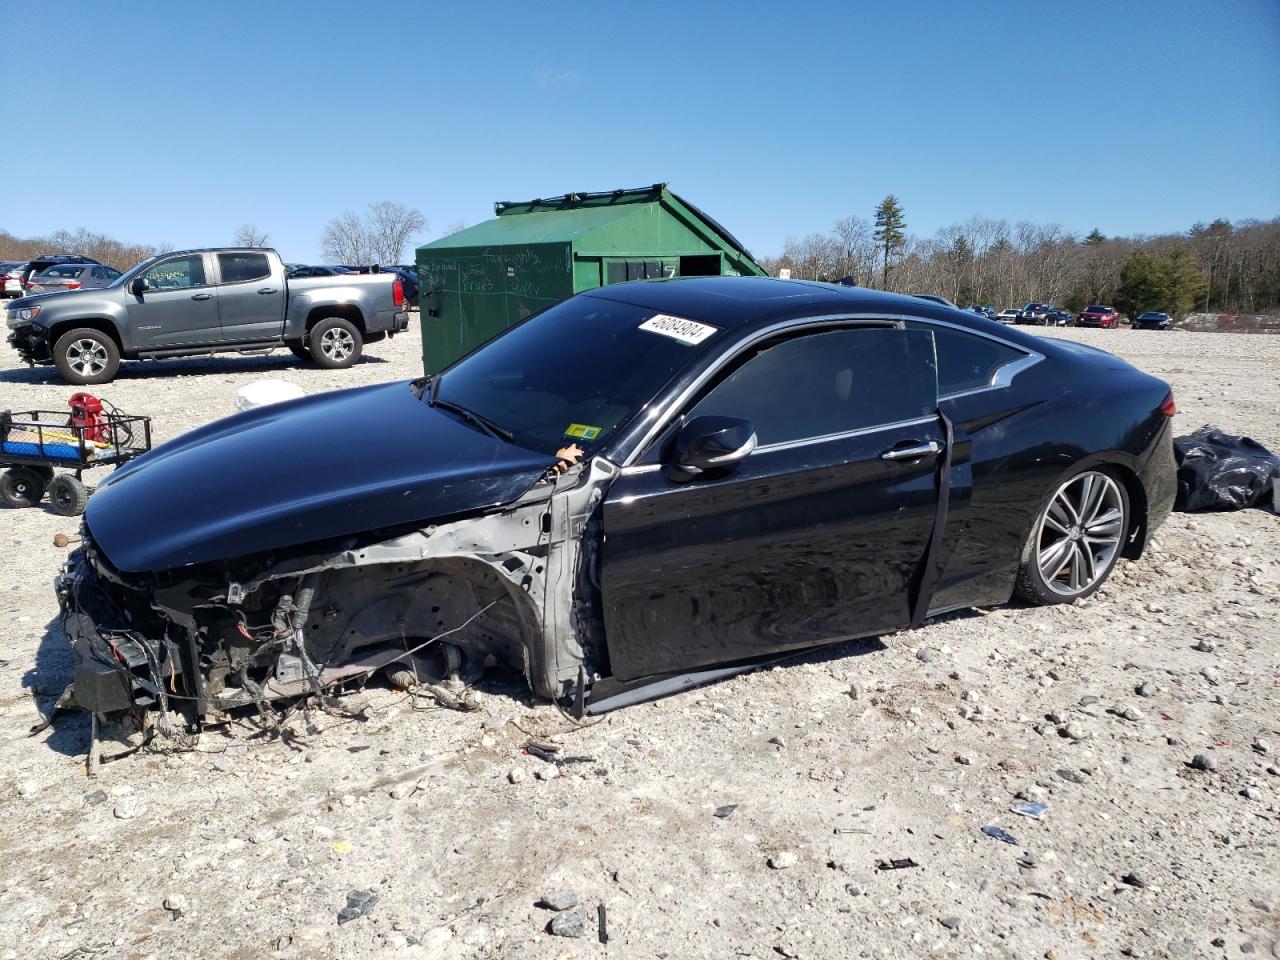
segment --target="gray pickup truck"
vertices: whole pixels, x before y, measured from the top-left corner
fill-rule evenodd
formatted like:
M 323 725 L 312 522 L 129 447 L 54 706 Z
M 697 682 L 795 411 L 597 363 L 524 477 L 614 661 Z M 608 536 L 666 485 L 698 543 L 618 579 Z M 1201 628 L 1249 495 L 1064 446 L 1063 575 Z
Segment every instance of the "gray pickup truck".
M 283 263 L 275 250 L 256 248 L 219 248 L 170 252 L 143 262 L 104 288 L 30 296 L 10 301 L 5 309 L 8 341 L 29 365 L 54 364 L 65 381 L 76 385 L 110 382 L 123 359 L 156 359 L 226 352 L 259 353 L 285 346 L 300 359 L 328 368 L 347 368 L 359 359 L 363 346 L 408 328 L 408 309 L 401 280 L 393 273 L 371 273 L 287 280 Z

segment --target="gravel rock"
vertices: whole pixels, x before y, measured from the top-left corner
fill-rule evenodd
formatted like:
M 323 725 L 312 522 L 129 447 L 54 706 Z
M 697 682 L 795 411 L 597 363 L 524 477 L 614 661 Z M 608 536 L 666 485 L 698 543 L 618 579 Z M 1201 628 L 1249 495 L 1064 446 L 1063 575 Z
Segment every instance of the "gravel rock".
M 776 853 L 769 857 L 766 864 L 771 868 L 777 870 L 788 869 L 797 865 L 799 861 L 798 855 L 794 852 L 789 850 L 784 850 Z
M 933 651 L 926 647 L 921 647 L 916 652 L 916 659 L 921 662 L 928 663 L 933 661 L 935 656 Z
M 1254 743 L 1252 745 L 1252 749 L 1259 754 L 1268 754 L 1272 748 L 1270 742 L 1264 738 L 1259 737 L 1255 739 Z
M 581 908 L 575 908 L 558 913 L 551 921 L 548 928 L 549 932 L 553 935 L 561 937 L 578 938 L 584 935 L 586 927 L 586 911 Z
M 211 763 L 212 767 L 219 772 L 228 773 L 233 772 L 235 768 L 234 760 L 224 754 L 217 754 L 212 758 Z
M 1216 642 L 1208 638 L 1201 638 L 1194 647 L 1194 650 L 1205 653 L 1212 653 L 1216 651 L 1217 647 Z
M 538 906 L 555 911 L 562 911 L 570 909 L 578 905 L 579 899 L 576 891 L 567 888 L 554 891 L 543 895 L 538 902 Z
M 1121 881 L 1126 884 L 1138 888 L 1145 888 L 1147 885 L 1146 881 L 1136 872 L 1129 872 L 1121 877 Z
M 1081 724 L 1076 722 L 1069 722 L 1062 728 L 1061 733 L 1067 737 L 1075 741 L 1081 741 L 1089 738 L 1091 735 L 1087 729 Z
M 525 770 L 521 767 L 516 766 L 509 770 L 507 774 L 508 781 L 513 784 L 518 784 L 524 782 L 527 775 Z
M 19 784 L 18 790 L 19 796 L 25 798 L 33 797 L 39 792 L 40 788 L 39 783 L 31 778 L 23 781 Z
M 356 889 L 349 892 L 346 898 L 346 904 L 339 912 L 337 916 L 338 923 L 342 925 L 369 914 L 380 898 L 371 890 Z
M 100 805 L 110 798 L 105 790 L 99 789 L 88 794 L 84 797 L 84 801 L 87 806 L 94 807 Z
M 954 931 L 959 931 L 962 921 L 960 917 L 949 916 L 951 917 L 946 917 L 940 918 L 940 923 L 945 927 Z
M 127 794 L 118 800 L 113 811 L 115 818 L 122 820 L 128 820 L 136 818 L 143 812 L 143 805 L 135 794 Z
M 1253 786 L 1247 786 L 1240 791 L 1241 796 L 1247 799 L 1257 801 L 1262 799 L 1263 795 L 1261 790 Z
M 1147 698 L 1155 696 L 1158 691 L 1157 685 L 1148 680 L 1138 685 L 1135 689 L 1135 693 L 1140 696 Z
M 1196 753 L 1191 760 L 1191 768 L 1204 771 L 1215 771 L 1217 767 L 1215 759 L 1209 754 L 1201 753 Z
M 1135 707 L 1130 705 L 1123 708 L 1117 712 L 1117 715 L 1126 720 L 1135 722 L 1143 720 L 1145 715 L 1142 711 Z
M 549 781 L 557 779 L 560 775 L 560 768 L 553 764 L 543 764 L 535 769 L 535 775 L 537 779 L 544 781 Z
M 961 753 L 954 758 L 956 762 L 963 765 L 971 765 L 976 761 L 976 756 L 972 753 Z

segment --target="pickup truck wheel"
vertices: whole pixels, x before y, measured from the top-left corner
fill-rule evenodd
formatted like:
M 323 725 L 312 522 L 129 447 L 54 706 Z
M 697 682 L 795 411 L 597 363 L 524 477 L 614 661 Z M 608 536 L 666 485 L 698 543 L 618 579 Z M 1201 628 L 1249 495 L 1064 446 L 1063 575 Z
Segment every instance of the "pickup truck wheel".
M 113 379 L 119 367 L 120 357 L 119 350 L 112 338 L 98 329 L 80 328 L 72 330 L 60 337 L 54 345 L 53 358 L 61 377 L 69 383 L 77 385 L 99 384 L 109 382 Z
M 86 508 L 89 497 L 88 491 L 82 482 L 69 474 L 63 474 L 56 477 L 48 489 L 49 504 L 56 513 L 67 517 L 81 515 Z
M 312 360 L 312 356 L 308 348 L 303 345 L 300 342 L 288 343 L 287 347 L 294 356 L 301 361 L 308 362 Z
M 329 317 L 319 321 L 310 331 L 310 351 L 312 359 L 321 367 L 332 369 L 350 367 L 359 360 L 362 349 L 362 336 L 358 328 L 348 320 L 340 317 Z
M 17 508 L 36 506 L 44 495 L 47 484 L 46 480 L 33 469 L 25 467 L 14 467 L 5 471 L 0 477 L 0 498 L 7 506 Z

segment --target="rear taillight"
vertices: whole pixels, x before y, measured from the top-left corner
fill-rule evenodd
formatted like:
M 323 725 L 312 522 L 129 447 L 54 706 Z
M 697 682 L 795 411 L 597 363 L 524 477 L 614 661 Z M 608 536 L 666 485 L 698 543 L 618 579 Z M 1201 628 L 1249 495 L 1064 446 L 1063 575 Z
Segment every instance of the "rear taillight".
M 66 289 L 77 289 L 81 287 L 81 282 L 73 282 L 66 284 Z
M 1177 409 L 1171 389 L 1166 396 L 1159 409 L 1162 414 L 1171 417 L 1177 413 Z
M 393 302 L 396 307 L 402 306 L 405 301 L 403 280 L 398 278 L 393 281 Z

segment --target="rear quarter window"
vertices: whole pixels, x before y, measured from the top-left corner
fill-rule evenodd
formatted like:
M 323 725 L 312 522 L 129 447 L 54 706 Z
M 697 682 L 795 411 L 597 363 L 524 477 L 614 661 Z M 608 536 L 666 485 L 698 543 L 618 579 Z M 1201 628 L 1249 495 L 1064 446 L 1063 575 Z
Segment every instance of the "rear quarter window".
M 934 333 L 937 355 L 939 397 L 989 386 L 1001 367 L 1027 356 L 1025 352 L 980 335 L 923 323 L 908 322 L 908 328 L 926 329 Z

